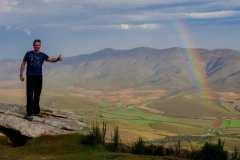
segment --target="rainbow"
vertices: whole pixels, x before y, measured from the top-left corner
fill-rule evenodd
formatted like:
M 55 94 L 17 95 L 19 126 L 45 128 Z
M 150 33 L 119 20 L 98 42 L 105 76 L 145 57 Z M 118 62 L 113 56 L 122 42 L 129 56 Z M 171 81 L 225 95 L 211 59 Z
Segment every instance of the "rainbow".
M 216 105 L 212 99 L 215 97 L 214 93 L 209 86 L 208 80 L 206 75 L 204 63 L 198 49 L 196 49 L 194 45 L 194 41 L 191 35 L 190 29 L 189 29 L 186 21 L 182 20 L 178 20 L 175 24 L 176 27 L 181 38 L 180 42 L 184 43 L 182 44 L 186 50 L 186 57 L 188 61 L 188 65 L 190 70 L 194 88 L 195 89 L 195 93 L 202 98 L 206 99 L 206 101 L 200 103 L 203 103 L 214 110 L 218 108 L 212 106 L 216 106 Z
M 181 35 L 184 48 L 186 48 L 187 57 L 189 65 L 192 75 L 192 79 L 194 83 L 194 86 L 197 87 L 197 88 L 200 93 L 200 95 L 205 95 L 204 91 L 207 89 L 209 89 L 208 81 L 206 75 L 203 61 L 199 54 L 197 49 L 195 49 L 193 40 L 190 33 L 190 30 L 187 25 L 183 20 L 182 20 L 177 23 L 180 35 Z

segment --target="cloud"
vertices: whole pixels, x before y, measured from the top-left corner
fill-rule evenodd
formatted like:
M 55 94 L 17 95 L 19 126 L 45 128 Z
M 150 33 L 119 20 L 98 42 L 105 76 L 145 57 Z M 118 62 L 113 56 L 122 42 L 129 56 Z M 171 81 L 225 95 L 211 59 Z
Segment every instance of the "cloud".
M 14 0 L 0 0 L 0 13 L 3 12 L 9 12 L 13 10 L 18 4 L 18 1 Z
M 42 0 L 43 2 L 48 3 L 59 2 L 63 2 L 63 0 Z
M 113 29 L 118 30 L 132 30 L 136 29 L 141 30 L 154 30 L 162 28 L 163 27 L 159 24 L 128 24 L 124 23 L 126 24 L 116 24 L 98 25 L 72 25 L 74 26 L 59 24 L 55 24 L 51 25 L 47 24 L 43 25 L 47 28 L 59 28 L 67 30 L 74 32 L 79 32 L 87 30 L 92 30 L 96 31 L 105 30 Z
M 115 29 L 126 30 L 137 29 L 148 30 L 152 30 L 159 29 L 161 27 L 160 24 L 116 24 L 118 25 L 114 25 L 108 26 Z
M 130 0 L 132 1 L 126 0 L 83 0 L 79 1 L 73 0 L 67 0 L 68 4 L 71 4 L 86 5 L 86 4 L 96 6 L 96 5 L 103 6 L 108 6 L 127 5 L 140 6 L 144 5 L 161 4 L 169 4 L 185 2 L 189 2 L 192 0 L 167 0 L 169 1 L 163 0 Z M 64 3 L 67 1 L 63 0 L 40 0 L 43 1 L 45 3 Z
M 30 29 L 26 28 L 25 27 L 22 31 L 28 35 L 29 36 L 33 35 L 32 34 L 32 31 Z
M 158 11 L 160 12 L 147 11 L 140 13 L 135 14 L 121 15 L 120 17 L 129 21 L 131 20 L 134 21 L 151 21 L 168 20 L 181 19 L 185 18 L 190 19 L 216 19 L 233 17 L 238 16 L 240 15 L 240 11 L 236 10 L 220 10 L 222 11 L 218 11 L 200 12 L 164 12 Z
M 125 30 L 132 30 L 136 29 L 147 30 L 155 30 L 161 28 L 160 24 L 168 23 L 169 21 L 185 18 L 191 20 L 217 19 L 233 17 L 240 15 L 240 10 L 228 8 L 227 6 L 232 6 L 235 4 L 240 4 L 240 0 L 229 0 L 229 4 L 227 5 L 224 0 L 197 0 L 195 1 L 189 0 L 129 0 L 80 0 L 82 1 L 74 0 L 27 0 L 0 0 L 0 10 L 9 13 L 6 17 L 5 14 L 0 14 L 0 25 L 24 26 L 34 31 L 34 29 L 50 29 L 54 30 L 55 28 L 66 29 L 71 31 L 94 30 L 110 29 Z M 172 6 L 170 9 L 168 5 Z M 10 11 L 14 10 L 14 12 L 10 12 Z M 31 32 L 25 32 L 29 34 Z
M 238 0 L 211 0 L 213 1 L 209 1 L 211 5 L 216 5 L 224 7 L 230 7 L 234 6 L 235 7 L 239 7 L 240 5 L 240 1 Z
M 184 13 L 180 14 L 188 18 L 199 19 L 206 19 L 219 18 L 223 18 L 235 16 L 240 15 L 240 11 L 226 10 L 224 10 L 222 11 L 205 12 L 200 12 Z
M 5 30 L 9 32 L 13 31 L 16 32 L 14 31 L 21 32 L 22 32 L 29 36 L 33 35 L 32 34 L 32 32 L 30 28 L 25 27 L 21 26 L 17 26 L 5 25 L 6 26 L 2 26 Z

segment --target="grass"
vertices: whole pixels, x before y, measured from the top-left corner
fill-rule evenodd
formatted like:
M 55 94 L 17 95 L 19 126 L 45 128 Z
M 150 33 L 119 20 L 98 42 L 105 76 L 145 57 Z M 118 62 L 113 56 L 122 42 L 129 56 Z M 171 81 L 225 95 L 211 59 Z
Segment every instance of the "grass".
M 206 117 L 220 115 L 218 114 L 225 115 L 229 115 L 230 113 L 227 109 L 220 105 L 219 104 L 217 100 L 209 100 L 205 97 L 201 97 L 197 96 L 192 93 L 189 94 L 185 93 L 187 94 L 182 94 L 170 96 L 166 98 L 162 98 L 155 100 L 154 100 L 148 104 L 148 108 L 149 107 L 157 109 L 164 110 L 167 115 L 178 116 L 183 116 L 191 118 L 192 117 Z M 182 108 L 177 108 L 180 106 Z
M 106 118 L 104 119 L 109 119 L 123 121 L 127 122 L 132 125 L 142 126 L 149 127 L 154 129 L 171 131 L 171 132 L 176 133 L 180 133 L 179 128 L 189 130 L 184 133 L 203 133 L 208 127 L 210 127 L 209 124 L 211 124 L 211 120 L 199 120 L 187 118 L 181 118 L 165 116 L 157 114 L 146 112 L 137 108 L 138 107 L 132 106 L 124 106 L 122 103 L 120 107 L 118 103 L 116 106 L 115 106 L 111 104 L 106 105 L 108 104 L 104 101 L 104 105 L 100 105 L 100 110 L 102 114 L 102 116 Z M 192 129 L 192 132 L 188 128 Z M 169 125 L 171 129 L 169 130 Z
M 240 126 L 240 120 L 238 119 L 227 119 L 226 121 L 225 119 L 222 125 L 222 127 L 227 128 L 236 128 L 234 127 L 239 128 Z
M 107 151 L 104 147 L 100 146 L 94 146 L 96 147 L 84 145 L 80 143 L 82 136 L 77 134 L 72 135 L 48 136 L 36 138 L 31 140 L 27 142 L 27 144 L 21 147 L 14 148 L 9 145 L 5 136 L 0 136 L 0 148 L 1 150 L 0 159 L 7 160 L 17 159 L 32 160 L 38 159 L 41 160 L 70 160 L 68 159 L 75 160 L 83 159 L 86 160 L 158 160 L 171 159 L 173 160 L 178 158 L 165 157 L 149 156 L 135 155 L 127 153 L 116 153 Z

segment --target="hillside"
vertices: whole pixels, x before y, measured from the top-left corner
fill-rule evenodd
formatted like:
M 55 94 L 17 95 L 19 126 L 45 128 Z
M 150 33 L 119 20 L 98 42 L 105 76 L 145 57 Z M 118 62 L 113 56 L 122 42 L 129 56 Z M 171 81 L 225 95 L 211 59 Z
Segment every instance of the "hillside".
M 81 159 L 88 160 L 94 159 L 95 160 L 153 160 L 180 160 L 180 159 L 172 157 L 147 156 L 135 155 L 127 153 L 113 153 L 108 151 L 102 147 L 96 147 L 81 145 L 80 141 L 81 137 L 80 135 L 67 135 L 63 136 L 46 136 L 30 140 L 28 143 L 21 147 L 14 148 L 9 145 L 6 138 L 0 135 L 0 146 L 1 150 L 0 159 L 9 160 L 16 159 L 33 160 L 37 159 L 52 160 L 67 160 L 65 159 L 77 160 Z
M 193 72 L 198 72 L 196 69 L 200 66 L 191 66 L 191 62 L 187 49 L 181 48 L 155 49 L 153 48 L 141 47 L 127 50 L 117 50 L 109 48 L 104 49 L 91 54 L 81 55 L 70 57 L 66 57 L 63 62 L 55 64 L 48 64 L 44 66 L 46 85 L 53 88 L 69 88 L 74 87 L 90 89 L 111 89 L 134 88 L 158 88 L 172 90 L 179 90 L 188 89 L 194 87 L 194 83 L 192 78 Z M 234 50 L 226 49 L 207 50 L 205 49 L 193 49 L 200 55 L 198 55 L 202 61 L 207 79 L 211 88 L 218 90 L 224 89 L 226 91 L 239 90 L 240 76 L 240 52 Z M 0 80 L 16 80 L 20 61 L 8 60 L 0 60 Z

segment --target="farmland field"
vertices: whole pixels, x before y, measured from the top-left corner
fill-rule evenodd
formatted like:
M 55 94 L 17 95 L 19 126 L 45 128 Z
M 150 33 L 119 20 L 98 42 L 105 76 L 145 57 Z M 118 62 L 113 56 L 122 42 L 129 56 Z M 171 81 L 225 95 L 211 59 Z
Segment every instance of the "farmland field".
M 240 119 L 228 119 L 224 120 L 224 121 L 222 125 L 222 127 L 231 128 L 239 128 L 240 126 Z
M 125 143 L 130 143 L 135 140 L 140 136 L 149 141 L 161 139 L 167 136 L 206 135 L 219 135 L 224 138 L 229 142 L 229 146 L 233 146 L 240 142 L 240 127 L 239 112 L 231 110 L 230 111 L 223 107 L 213 110 L 212 114 L 208 115 L 210 107 L 198 109 L 192 105 L 198 105 L 197 107 L 202 107 L 200 103 L 197 101 L 197 97 L 191 96 L 188 94 L 169 95 L 165 90 L 134 90 L 132 89 L 109 92 L 105 92 L 96 90 L 86 90 L 82 89 L 74 90 L 54 91 L 47 90 L 47 88 L 43 88 L 40 106 L 43 107 L 49 108 L 51 107 L 73 112 L 82 116 L 89 125 L 94 121 L 100 121 L 104 120 L 108 122 L 110 130 L 115 126 L 119 126 L 122 139 Z M 0 103 L 14 103 L 24 105 L 26 100 L 24 88 L 12 89 L 1 88 L 0 91 Z M 215 100 L 213 107 L 218 107 Z M 227 117 L 233 117 L 233 119 L 227 119 Z M 194 116 L 198 112 L 202 113 Z M 195 143 L 197 146 L 198 142 Z

